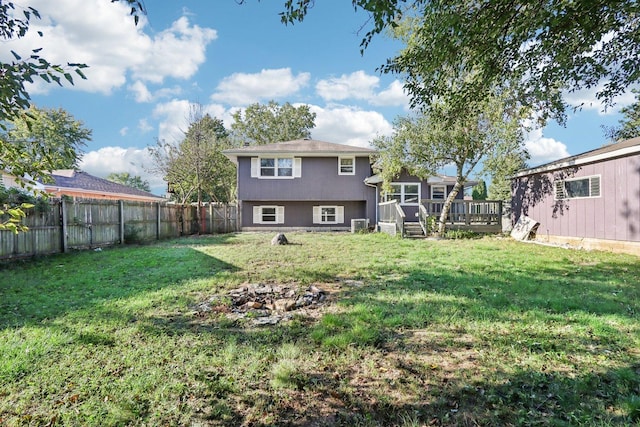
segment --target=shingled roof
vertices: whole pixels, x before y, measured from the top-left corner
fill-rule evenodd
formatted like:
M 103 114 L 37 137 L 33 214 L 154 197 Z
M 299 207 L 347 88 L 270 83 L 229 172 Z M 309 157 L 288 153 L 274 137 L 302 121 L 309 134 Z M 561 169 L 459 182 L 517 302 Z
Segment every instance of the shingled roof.
M 605 145 L 599 148 L 576 155 L 567 157 L 531 168 L 519 171 L 514 177 L 520 177 L 543 172 L 547 172 L 559 169 L 587 164 L 640 153 L 640 137 L 636 137 L 611 144 Z
M 46 190 L 53 193 L 57 192 L 64 193 L 64 190 L 79 191 L 97 196 L 118 196 L 145 201 L 160 201 L 165 199 L 152 193 L 148 192 L 93 176 L 83 171 L 69 170 L 54 170 L 51 174 L 53 181 L 44 184 Z
M 333 143 L 310 139 L 299 139 L 295 140 L 274 143 L 263 145 L 254 145 L 233 149 L 224 150 L 223 154 L 234 161 L 238 157 L 265 155 L 283 155 L 312 157 L 335 156 L 336 154 L 344 156 L 368 156 L 377 152 L 373 149 L 342 144 Z

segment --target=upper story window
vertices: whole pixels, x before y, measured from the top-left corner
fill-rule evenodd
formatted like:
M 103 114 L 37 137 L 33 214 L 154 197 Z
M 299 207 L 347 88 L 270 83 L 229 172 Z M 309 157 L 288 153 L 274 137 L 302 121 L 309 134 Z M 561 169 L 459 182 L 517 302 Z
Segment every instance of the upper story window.
M 338 171 L 339 175 L 355 175 L 355 157 L 339 157 L 338 162 Z
M 296 178 L 301 177 L 301 158 L 285 157 L 263 157 L 259 158 L 251 158 L 251 176 L 255 178 L 277 179 L 280 178 Z
M 391 183 L 391 192 L 386 194 L 384 198 L 386 201 L 395 200 L 402 205 L 418 205 L 420 197 L 420 183 Z
M 557 200 L 561 199 L 584 198 L 600 197 L 600 175 L 585 177 L 563 180 L 559 180 L 555 181 L 555 197 Z

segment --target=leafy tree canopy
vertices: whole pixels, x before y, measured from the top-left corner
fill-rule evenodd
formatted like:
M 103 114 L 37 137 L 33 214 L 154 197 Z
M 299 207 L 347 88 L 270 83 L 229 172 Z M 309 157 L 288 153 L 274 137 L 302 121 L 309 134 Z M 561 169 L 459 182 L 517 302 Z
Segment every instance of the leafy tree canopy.
M 106 179 L 113 182 L 121 184 L 144 191 L 150 192 L 151 191 L 149 183 L 147 180 L 143 180 L 139 175 L 133 176 L 126 172 L 120 173 L 112 173 L 107 176 Z
M 472 192 L 472 199 L 475 200 L 486 200 L 487 198 L 487 189 L 486 182 L 483 180 L 479 180 L 478 184 L 473 187 Z
M 382 71 L 406 74 L 408 78 L 407 86 L 415 106 L 427 105 L 436 97 L 449 96 L 461 103 L 487 96 L 497 86 L 510 88 L 522 103 L 539 112 L 542 120 L 552 117 L 564 122 L 566 105 L 562 98 L 563 90 L 595 89 L 599 100 L 606 105 L 613 104 L 614 98 L 640 79 L 640 2 L 625 0 L 596 0 L 587 2 L 575 0 L 542 0 L 537 2 L 504 0 L 456 0 L 446 1 L 424 0 L 351 0 L 353 7 L 370 13 L 372 26 L 361 42 L 365 49 L 372 37 L 388 28 L 395 28 L 404 20 L 412 20 L 412 31 L 405 35 L 410 45 L 382 67 Z M 285 24 L 302 21 L 314 4 L 313 0 L 287 0 L 280 17 Z M 452 71 L 472 75 L 453 92 L 449 80 Z
M 234 122 L 231 126 L 233 139 L 238 144 L 261 145 L 272 143 L 305 138 L 309 138 L 311 129 L 315 126 L 315 113 L 311 112 L 309 106 L 305 105 L 295 107 L 289 103 L 281 105 L 271 100 L 268 104 L 252 104 L 243 111 L 236 111 L 233 115 Z
M 471 173 L 480 165 L 491 164 L 499 164 L 500 159 L 522 149 L 521 109 L 513 106 L 508 101 L 509 97 L 504 95 L 495 95 L 469 104 L 465 114 L 459 114 L 459 110 L 444 101 L 433 102 L 429 108 L 418 115 L 398 118 L 394 125 L 394 135 L 387 137 L 379 137 L 373 141 L 374 146 L 380 151 L 378 163 L 386 186 L 404 169 L 413 174 L 425 178 L 438 174 L 444 166 L 454 165 L 456 173 L 456 183 L 446 199 L 438 224 L 438 233 L 443 234 L 450 207 L 458 192 L 462 190 Z
M 609 128 L 604 128 L 605 134 L 607 138 L 614 142 L 634 138 L 640 136 L 640 90 L 636 89 L 631 90 L 635 95 L 636 99 L 634 103 L 621 109 L 622 117 L 617 126 Z
M 154 164 L 150 172 L 162 175 L 168 183 L 172 197 L 181 203 L 210 201 L 227 202 L 232 201 L 234 197 L 236 177 L 235 166 L 221 151 L 232 146 L 226 130 L 221 120 L 202 113 L 198 105 L 192 108 L 189 127 L 183 140 L 176 144 L 158 141 L 154 147 L 148 147 Z
M 33 179 L 46 180 L 50 177 L 47 172 L 57 169 L 72 169 L 77 167 L 79 159 L 82 153 L 82 148 L 91 138 L 92 131 L 85 128 L 83 123 L 61 108 L 55 109 L 37 108 L 31 105 L 28 110 L 19 112 L 13 120 L 4 122 L 4 131 L 0 133 L 0 169 L 8 171 L 19 179 L 28 175 Z

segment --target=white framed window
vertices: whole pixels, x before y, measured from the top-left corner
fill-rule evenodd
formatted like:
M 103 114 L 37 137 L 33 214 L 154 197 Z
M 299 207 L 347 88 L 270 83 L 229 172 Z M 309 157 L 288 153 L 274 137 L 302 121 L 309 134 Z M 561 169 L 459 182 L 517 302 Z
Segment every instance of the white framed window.
M 253 224 L 284 224 L 284 206 L 253 206 Z
M 600 183 L 601 177 L 599 175 L 598 175 L 562 180 L 558 180 L 554 182 L 555 190 L 555 200 L 578 198 L 591 198 L 600 197 Z
M 404 205 L 418 205 L 420 198 L 420 183 L 391 183 L 391 192 L 385 194 L 384 201 L 396 200 L 399 204 Z
M 313 206 L 313 224 L 340 224 L 344 223 L 344 206 Z
M 302 159 L 293 157 L 255 157 L 251 159 L 251 177 L 255 178 L 272 179 L 288 179 L 301 177 L 301 169 Z
M 338 175 L 355 175 L 355 157 L 338 157 Z
M 447 189 L 446 185 L 431 185 L 431 199 L 436 200 L 445 200 L 448 194 L 447 193 Z

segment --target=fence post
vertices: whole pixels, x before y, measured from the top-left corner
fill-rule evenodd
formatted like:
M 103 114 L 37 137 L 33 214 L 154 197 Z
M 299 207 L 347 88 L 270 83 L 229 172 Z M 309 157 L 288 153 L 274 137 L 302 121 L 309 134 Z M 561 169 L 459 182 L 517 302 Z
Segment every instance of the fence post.
M 161 223 L 161 219 L 160 202 L 156 202 L 156 240 L 160 240 Z
M 60 201 L 60 206 L 61 212 L 60 216 L 61 226 L 61 247 L 62 253 L 68 252 L 67 251 L 67 217 L 66 204 L 63 196 Z
M 125 244 L 125 240 L 124 207 L 124 203 L 123 199 L 118 201 L 119 205 L 119 232 L 120 244 Z

